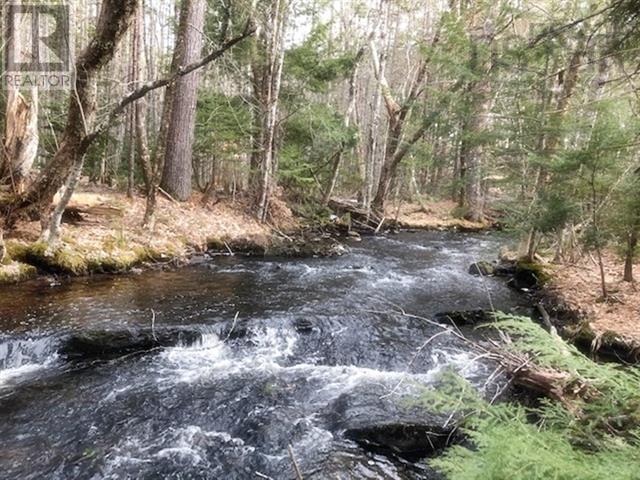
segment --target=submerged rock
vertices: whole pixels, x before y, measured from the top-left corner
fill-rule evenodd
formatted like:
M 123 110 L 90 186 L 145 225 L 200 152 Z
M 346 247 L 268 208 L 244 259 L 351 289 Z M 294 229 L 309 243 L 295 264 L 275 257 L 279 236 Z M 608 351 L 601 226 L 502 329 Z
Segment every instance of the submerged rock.
M 104 357 L 109 358 L 139 352 L 143 352 L 160 347 L 168 347 L 195 343 L 201 339 L 201 333 L 195 329 L 173 328 L 156 329 L 146 328 L 137 330 L 112 330 L 86 331 L 74 333 L 64 341 L 59 353 L 68 359 L 100 358 Z
M 495 318 L 493 312 L 485 310 L 477 309 L 479 310 L 458 311 L 442 312 L 435 315 L 434 318 L 437 322 L 448 324 L 454 323 L 456 325 L 461 326 L 476 325 L 493 321 Z
M 412 461 L 435 455 L 445 447 L 461 440 L 455 433 L 457 424 L 455 420 L 451 421 L 447 415 L 428 412 L 424 407 L 410 407 L 399 402 L 397 398 L 383 398 L 377 388 L 375 391 L 361 391 L 340 395 L 332 405 L 333 428 L 341 431 L 344 437 L 355 442 L 368 451 L 392 457 L 398 457 Z
M 494 275 L 495 271 L 495 266 L 491 263 L 484 261 L 480 261 L 472 264 L 469 268 L 468 273 L 472 275 L 490 276 Z
M 344 432 L 345 437 L 356 442 L 363 448 L 376 453 L 396 455 L 409 460 L 415 460 L 434 455 L 451 444 L 455 430 L 453 424 L 447 427 L 437 424 L 403 423 L 382 423 L 349 429 Z
M 299 318 L 294 321 L 294 326 L 295 330 L 299 333 L 311 333 L 313 330 L 314 326 L 312 321 L 308 319 L 303 318 Z

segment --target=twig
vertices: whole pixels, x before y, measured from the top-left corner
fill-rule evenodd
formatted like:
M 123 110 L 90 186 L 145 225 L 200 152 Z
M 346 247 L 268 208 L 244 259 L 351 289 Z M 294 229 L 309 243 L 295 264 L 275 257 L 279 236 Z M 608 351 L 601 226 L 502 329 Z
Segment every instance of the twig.
M 154 309 L 151 309 L 152 315 L 151 323 L 151 327 L 152 335 L 155 341 L 158 342 L 158 340 L 155 333 L 155 324 L 156 314 Z
M 161 193 L 172 202 L 175 204 L 179 204 L 179 202 L 170 195 L 170 194 L 160 187 L 157 187 L 159 192 Z
M 409 363 L 403 376 L 390 392 L 379 397 L 381 399 L 387 398 L 394 394 L 399 388 L 401 386 L 415 361 L 424 348 L 432 341 L 436 338 L 444 334 L 450 333 L 450 330 L 444 330 L 435 334 L 428 339 L 419 347 Z
M 235 254 L 230 247 L 226 241 L 223 242 L 226 248 L 229 253 L 230 256 L 235 256 Z
M 289 443 L 288 448 L 288 452 L 291 459 L 294 470 L 296 476 L 296 480 L 304 480 L 302 474 L 300 470 L 297 462 L 295 458 L 292 446 Z
M 274 480 L 273 478 L 258 471 L 256 471 L 254 472 L 257 477 L 262 478 L 266 480 Z
M 231 328 L 228 333 L 226 337 L 223 341 L 223 343 L 226 343 L 229 339 L 236 325 L 239 314 L 239 310 L 235 315 Z

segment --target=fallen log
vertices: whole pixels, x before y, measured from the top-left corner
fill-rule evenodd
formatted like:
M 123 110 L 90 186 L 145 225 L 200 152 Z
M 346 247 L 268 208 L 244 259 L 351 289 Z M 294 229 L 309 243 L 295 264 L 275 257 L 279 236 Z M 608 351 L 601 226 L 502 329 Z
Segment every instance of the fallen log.
M 388 228 L 396 223 L 392 220 L 386 220 L 381 216 L 372 211 L 367 210 L 361 207 L 354 201 L 335 199 L 330 199 L 327 206 L 339 216 L 349 215 L 351 227 L 357 230 L 368 232 L 378 233 L 383 225 Z

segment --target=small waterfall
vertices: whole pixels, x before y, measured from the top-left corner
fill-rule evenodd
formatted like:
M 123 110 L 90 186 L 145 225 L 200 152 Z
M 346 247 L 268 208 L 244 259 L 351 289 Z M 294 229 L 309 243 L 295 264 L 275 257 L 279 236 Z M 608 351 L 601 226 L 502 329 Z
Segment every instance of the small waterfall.
M 55 362 L 57 355 L 58 341 L 52 337 L 36 337 L 34 338 L 24 338 L 0 341 L 0 387 L 9 381 L 22 375 L 45 367 Z

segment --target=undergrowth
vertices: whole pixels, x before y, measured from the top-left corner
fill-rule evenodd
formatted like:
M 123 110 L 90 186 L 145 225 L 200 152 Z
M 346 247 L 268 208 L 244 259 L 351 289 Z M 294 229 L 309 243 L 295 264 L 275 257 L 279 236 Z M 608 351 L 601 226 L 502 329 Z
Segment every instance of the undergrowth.
M 498 329 L 508 334 L 511 341 L 505 343 L 504 348 L 518 354 L 525 354 L 539 367 L 568 372 L 567 386 L 581 385 L 582 390 L 571 398 L 571 407 L 544 398 L 531 408 L 514 402 L 489 403 L 464 380 L 450 372 L 443 374 L 438 389 L 425 392 L 419 401 L 423 406 L 444 411 L 462 411 L 460 424 L 470 441 L 467 446 L 453 446 L 437 459 L 432 460 L 432 465 L 444 473 L 450 480 L 548 480 L 601 480 L 606 477 L 615 480 L 640 480 L 640 374 L 635 367 L 628 368 L 616 365 L 595 363 L 558 337 L 549 334 L 529 319 L 499 314 L 497 322 L 485 327 Z

